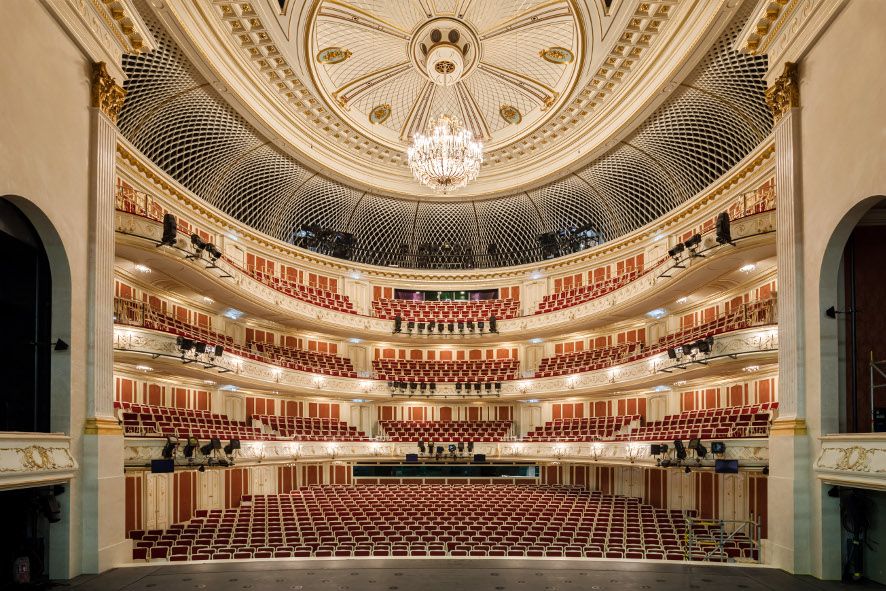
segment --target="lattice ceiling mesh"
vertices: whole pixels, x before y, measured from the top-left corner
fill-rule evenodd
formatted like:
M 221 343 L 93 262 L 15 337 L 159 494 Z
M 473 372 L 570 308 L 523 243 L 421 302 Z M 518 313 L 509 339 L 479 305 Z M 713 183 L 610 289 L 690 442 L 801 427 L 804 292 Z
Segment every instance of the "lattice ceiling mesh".
M 501 253 L 536 248 L 539 233 L 590 224 L 608 241 L 650 222 L 695 195 L 753 150 L 770 132 L 771 120 L 764 102 L 766 58 L 745 56 L 730 49 L 745 17 L 737 18 L 692 73 L 657 111 L 624 141 L 587 166 L 544 187 L 496 199 L 471 202 L 416 202 L 365 193 L 311 171 L 269 143 L 208 85 L 146 8 L 143 13 L 159 45 L 155 52 L 125 57 L 127 99 L 118 123 L 123 134 L 150 159 L 190 190 L 244 223 L 278 239 L 290 241 L 300 225 L 310 223 L 353 234 L 362 253 L 360 261 L 387 265 L 405 247 L 414 253 L 422 244 L 447 242 L 479 254 L 492 242 Z M 503 256 L 494 264 L 508 264 L 516 261 Z

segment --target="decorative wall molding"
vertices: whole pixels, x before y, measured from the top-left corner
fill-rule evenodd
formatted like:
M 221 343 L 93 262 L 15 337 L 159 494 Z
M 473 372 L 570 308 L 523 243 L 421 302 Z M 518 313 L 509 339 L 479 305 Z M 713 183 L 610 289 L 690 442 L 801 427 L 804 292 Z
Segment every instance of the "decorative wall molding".
M 800 107 L 799 78 L 796 64 L 792 62 L 785 62 L 783 72 L 766 91 L 766 100 L 776 122 L 792 108 Z
M 509 441 L 496 443 L 475 443 L 475 453 L 486 454 L 488 459 L 537 461 L 541 463 L 581 463 L 596 462 L 602 465 L 623 465 L 654 466 L 656 461 L 650 454 L 650 442 L 532 442 Z M 235 459 L 235 466 L 264 464 L 348 460 L 402 460 L 407 453 L 417 453 L 415 443 L 373 441 L 369 442 L 315 442 L 269 441 L 253 442 L 243 441 Z M 726 452 L 722 459 L 737 459 L 744 467 L 761 467 L 768 464 L 768 438 L 726 440 Z M 127 467 L 145 466 L 153 459 L 159 459 L 166 440 L 142 438 L 127 438 L 125 445 L 125 463 Z M 713 466 L 713 459 L 707 458 L 701 465 L 707 467 Z M 180 457 L 176 460 L 186 466 L 186 460 Z M 202 464 L 200 457 L 195 460 L 195 465 Z M 694 460 L 690 460 L 690 466 L 696 465 Z
M 107 116 L 112 122 L 116 123 L 125 99 L 126 91 L 114 79 L 109 73 L 105 62 L 98 62 L 93 64 L 93 76 L 91 92 L 92 107 L 98 109 Z
M 828 435 L 819 437 L 821 449 L 819 455 L 814 464 L 814 468 L 817 478 L 829 484 L 881 490 L 886 490 L 886 433 L 872 433 L 870 434 L 850 434 Z
M 651 384 L 661 382 L 661 372 L 682 376 L 705 368 L 719 361 L 728 362 L 736 356 L 774 356 L 778 350 L 778 334 L 773 325 L 725 333 L 716 337 L 711 353 L 701 360 L 709 365 L 693 364 L 685 360 L 672 360 L 664 353 L 614 367 L 574 375 L 545 378 L 533 378 L 502 383 L 501 401 L 525 396 L 549 397 L 610 392 L 616 388 L 638 387 L 646 383 Z M 325 396 L 341 396 L 350 398 L 356 395 L 366 398 L 390 398 L 386 382 L 379 380 L 325 376 L 282 368 L 266 363 L 242 358 L 227 352 L 222 357 L 214 359 L 213 366 L 202 370 L 196 368 L 206 364 L 195 363 L 189 364 L 191 371 L 202 371 L 218 379 L 219 371 L 223 371 L 224 379 L 243 387 L 260 387 L 300 394 L 321 392 Z M 158 366 L 163 362 L 180 364 L 181 354 L 174 335 L 136 327 L 117 325 L 114 332 L 115 357 L 119 359 L 135 354 L 156 357 L 154 364 Z M 440 383 L 432 400 L 441 400 L 446 397 L 456 400 L 461 399 L 452 383 Z
M 20 488 L 68 481 L 77 475 L 79 467 L 70 450 L 70 437 L 62 434 L 30 433 L 0 433 L 0 490 L 12 488 Z

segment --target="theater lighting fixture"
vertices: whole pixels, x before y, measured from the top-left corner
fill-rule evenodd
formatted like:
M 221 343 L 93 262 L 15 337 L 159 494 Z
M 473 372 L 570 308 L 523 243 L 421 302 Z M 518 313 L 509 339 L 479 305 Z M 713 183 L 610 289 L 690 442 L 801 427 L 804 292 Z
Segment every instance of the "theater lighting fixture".
M 141 273 L 147 274 L 152 272 L 151 268 L 145 265 L 141 264 L 136 264 L 135 266 L 135 270 Z
M 743 368 L 744 373 L 745 372 L 751 373 L 759 371 L 760 367 L 757 365 L 749 365 Z
M 669 249 L 668 253 L 675 261 L 679 259 L 681 254 L 685 249 L 684 243 L 680 242 L 670 249 Z
M 201 447 L 200 448 L 201 453 L 205 456 L 209 456 L 213 451 L 217 450 L 222 449 L 222 445 L 220 439 L 216 437 L 212 437 L 209 442 Z
M 223 312 L 223 315 L 228 318 L 234 320 L 238 320 L 244 316 L 244 312 L 238 310 L 233 308 L 229 308 Z
M 463 187 L 478 176 L 483 158 L 483 143 L 474 140 L 472 132 L 464 128 L 457 119 L 447 115 L 441 115 L 436 122 L 431 123 L 426 134 L 416 133 L 407 152 L 408 163 L 416 180 L 421 184 L 439 193 L 446 194 Z
M 658 308 L 650 311 L 645 315 L 654 319 L 660 319 L 666 315 L 666 310 L 662 308 Z
M 183 453 L 186 458 L 191 459 L 193 458 L 194 452 L 199 446 L 199 442 L 197 438 L 189 436 L 183 449 Z
M 543 343 L 543 339 L 541 338 L 536 337 L 534 338 L 529 339 L 529 343 L 534 344 L 539 344 Z
M 191 243 L 195 250 L 195 252 L 199 254 L 201 252 L 206 248 L 207 244 L 198 234 L 195 233 L 191 235 Z
M 679 297 L 676 301 L 677 304 L 683 304 L 687 303 L 689 298 L 685 296 Z
M 204 303 L 208 304 L 212 304 L 215 302 L 213 298 L 207 296 L 203 296 L 203 299 Z
M 149 366 L 145 365 L 136 365 L 135 368 L 136 370 L 144 372 L 148 372 L 153 371 L 153 368 Z
M 719 455 L 724 454 L 726 450 L 726 446 L 725 442 L 713 441 L 710 445 L 710 449 L 711 453 L 715 455 Z
M 180 351 L 184 354 L 191 350 L 195 348 L 195 342 L 191 339 L 179 336 L 176 340 L 176 344 Z
M 676 453 L 676 457 L 678 460 L 682 460 L 686 459 L 687 455 L 686 449 L 682 441 L 676 438 L 673 442 L 674 449 Z
M 707 448 L 701 443 L 700 439 L 694 438 L 689 441 L 688 448 L 694 450 L 696 454 L 699 459 L 705 458 L 707 454 Z
M 239 439 L 231 439 L 228 444 L 224 446 L 223 450 L 226 456 L 232 456 L 234 451 L 241 449 L 241 444 Z
M 752 263 L 748 263 L 750 264 L 746 264 L 739 268 L 740 271 L 744 273 L 749 273 L 753 272 L 756 268 L 756 265 Z
M 162 451 L 162 457 L 165 459 L 172 459 L 174 455 L 175 451 L 179 444 L 178 439 L 172 436 L 166 436 L 166 442 Z

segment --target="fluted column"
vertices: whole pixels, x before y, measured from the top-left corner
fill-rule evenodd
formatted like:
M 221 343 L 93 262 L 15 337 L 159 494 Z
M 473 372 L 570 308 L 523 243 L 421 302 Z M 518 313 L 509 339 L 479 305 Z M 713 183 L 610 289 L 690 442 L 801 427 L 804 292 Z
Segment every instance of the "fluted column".
M 809 443 L 805 421 L 805 372 L 802 208 L 800 120 L 801 114 L 796 66 L 787 62 L 784 72 L 767 92 L 767 101 L 775 119 L 774 132 L 776 161 L 777 225 L 776 243 L 777 253 L 779 359 L 779 414 L 771 429 L 770 447 L 769 508 L 769 536 L 765 558 L 767 562 L 791 572 L 810 573 L 809 551 L 811 492 L 809 487 L 810 471 Z
M 125 92 L 109 74 L 104 63 L 94 64 L 93 77 L 90 140 L 90 224 L 87 239 L 89 248 L 87 385 L 86 418 L 83 428 L 83 457 L 80 481 L 83 502 L 82 553 L 82 572 L 101 572 L 126 560 L 131 546 L 125 538 L 123 510 L 125 490 L 125 479 L 123 471 L 123 433 L 114 416 L 113 365 L 113 293 L 115 238 L 114 234 L 115 158 L 117 137 L 116 120 L 123 103 Z

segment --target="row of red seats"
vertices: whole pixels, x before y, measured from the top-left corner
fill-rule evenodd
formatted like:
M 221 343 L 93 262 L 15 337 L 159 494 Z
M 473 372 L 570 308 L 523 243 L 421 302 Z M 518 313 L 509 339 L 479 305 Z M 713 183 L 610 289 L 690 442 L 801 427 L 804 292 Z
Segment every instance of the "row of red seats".
M 633 423 L 641 420 L 640 415 L 622 415 L 618 416 L 593 417 L 568 419 L 558 419 L 546 422 L 544 426 L 539 426 L 525 436 L 523 440 L 548 442 L 553 441 L 592 441 L 606 439 L 610 439 L 619 431 Z
M 372 302 L 373 312 L 376 317 L 388 320 L 394 320 L 396 316 L 400 316 L 403 321 L 446 323 L 459 322 L 487 322 L 491 316 L 495 316 L 498 320 L 516 318 L 519 314 L 519 302 L 512 299 L 505 299 L 466 301 L 422 301 L 391 299 L 383 298 Z
M 358 313 L 354 308 L 352 303 L 347 296 L 325 289 L 287 280 L 254 268 L 250 268 L 245 271 L 260 282 L 291 297 L 311 304 L 341 312 L 353 314 Z
M 370 439 L 361 431 L 357 431 L 356 427 L 350 426 L 345 422 L 334 419 L 269 415 L 253 415 L 253 419 L 278 432 L 281 437 L 288 438 L 299 441 L 324 441 L 328 440 L 345 441 L 367 441 Z
M 660 421 L 653 421 L 625 433 L 617 434 L 615 439 L 626 441 L 671 441 L 676 439 L 685 440 L 696 438 L 703 439 L 720 439 L 762 437 L 768 437 L 771 414 L 778 406 L 777 402 L 768 404 L 724 408 L 686 411 L 676 415 L 669 415 Z
M 545 295 L 536 310 L 536 314 L 551 312 L 578 305 L 606 295 L 637 279 L 645 273 L 641 266 L 640 268 L 632 269 L 621 275 L 593 283 L 566 290 Z
M 591 349 L 543 358 L 534 376 L 539 377 L 547 377 L 592 371 L 621 363 L 627 363 L 643 356 L 643 342 L 630 342 L 597 349 Z
M 387 439 L 394 441 L 419 441 L 452 442 L 465 441 L 488 442 L 501 441 L 508 433 L 511 427 L 511 421 L 379 421 L 379 426 Z
M 542 358 L 535 377 L 545 377 L 598 370 L 622 363 L 626 363 L 657 354 L 671 348 L 693 343 L 699 340 L 734 331 L 759 326 L 777 323 L 775 297 L 767 299 L 744 304 L 731 311 L 701 324 L 665 335 L 652 347 L 645 347 L 643 343 L 627 343 L 596 349 L 592 349 Z
M 245 440 L 266 440 L 273 439 L 272 435 L 263 434 L 262 430 L 244 422 L 232 420 L 225 415 L 196 410 L 116 402 L 126 436 L 141 436 L 154 437 L 170 435 L 183 440 L 190 437 L 206 440 L 215 437 L 224 440 L 236 439 Z
M 377 379 L 400 382 L 430 382 L 434 383 L 449 382 L 474 383 L 499 382 L 516 379 L 520 361 L 513 359 L 443 361 L 435 360 L 409 360 L 377 359 L 373 363 Z
M 578 487 L 530 485 L 422 485 L 309 486 L 284 495 L 245 496 L 239 508 L 198 512 L 196 518 L 165 530 L 129 531 L 135 545 L 132 556 L 137 560 L 168 560 L 173 561 L 326 556 L 530 556 L 636 558 L 726 561 L 736 557 L 757 558 L 757 544 L 740 533 L 713 553 L 709 542 L 720 537 L 717 522 L 689 523 L 681 511 L 657 509 L 636 499 L 603 494 Z M 700 540 L 695 546 L 688 545 L 688 539 Z M 427 507 L 427 499 L 434 499 L 433 508 Z
M 234 342 L 232 337 L 212 330 L 208 327 L 191 324 L 166 313 L 144 302 L 119 298 L 115 298 L 114 320 L 119 324 L 135 325 L 150 329 L 174 334 L 213 346 L 220 345 L 226 348 L 233 348 Z
M 331 354 L 284 347 L 262 342 L 253 342 L 249 344 L 251 349 L 260 355 L 270 360 L 273 364 L 297 370 L 334 376 L 356 378 L 357 374 L 350 360 L 346 358 Z

